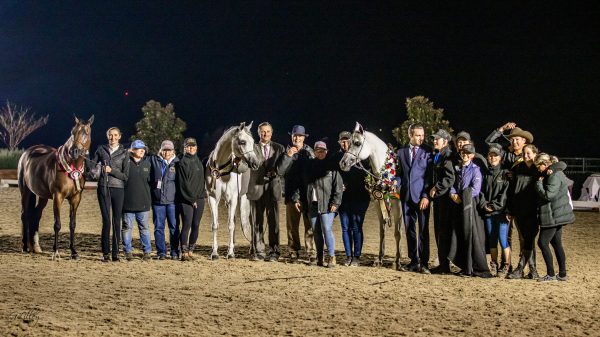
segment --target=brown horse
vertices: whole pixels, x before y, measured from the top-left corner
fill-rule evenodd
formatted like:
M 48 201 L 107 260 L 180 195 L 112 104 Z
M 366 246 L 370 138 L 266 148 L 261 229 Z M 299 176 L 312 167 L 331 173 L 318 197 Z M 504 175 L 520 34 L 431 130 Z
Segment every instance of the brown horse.
M 76 124 L 71 131 L 71 135 L 65 143 L 57 149 L 44 145 L 38 145 L 28 148 L 21 156 L 18 166 L 18 181 L 22 202 L 21 218 L 22 222 L 22 248 L 24 252 L 41 253 L 38 231 L 42 212 L 47 204 L 49 199 L 53 199 L 54 220 L 54 241 L 52 259 L 60 259 L 58 248 L 58 235 L 61 228 L 60 207 L 66 198 L 70 203 L 70 247 L 72 259 L 79 259 L 74 244 L 74 235 L 76 224 L 76 212 L 81 199 L 81 193 L 85 184 L 84 171 L 85 158 L 88 153 L 91 143 L 91 125 L 95 117 L 93 116 L 86 122 L 75 117 Z

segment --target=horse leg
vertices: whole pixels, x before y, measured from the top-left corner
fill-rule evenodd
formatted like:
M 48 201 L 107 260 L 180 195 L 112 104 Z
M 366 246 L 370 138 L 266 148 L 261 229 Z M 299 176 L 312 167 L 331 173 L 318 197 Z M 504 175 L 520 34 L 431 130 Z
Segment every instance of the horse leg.
M 70 220 L 69 224 L 70 236 L 69 238 L 70 242 L 69 247 L 71 251 L 71 260 L 79 260 L 79 257 L 76 251 L 74 242 L 75 240 L 76 216 L 77 209 L 81 199 L 81 193 L 77 193 L 69 199 L 70 209 Z
M 228 202 L 229 205 L 228 210 L 228 220 L 229 240 L 227 258 L 231 259 L 235 258 L 234 249 L 234 243 L 235 221 L 235 215 L 237 210 L 238 204 L 238 199 L 232 195 L 230 200 Z M 237 195 L 237 193 L 234 194 Z
M 60 208 L 64 200 L 64 196 L 59 193 L 55 193 L 53 197 L 53 201 L 54 221 L 55 219 L 54 226 L 54 239 L 52 260 L 60 261 L 60 257 L 58 249 L 58 238 L 61 227 L 60 212 Z
M 402 222 L 402 216 L 401 205 L 399 200 L 393 200 L 391 203 L 392 218 L 391 221 L 393 221 L 396 249 L 395 264 L 395 268 L 398 269 L 402 266 L 400 261 L 401 257 L 401 248 L 400 246 L 402 234 L 401 230 Z
M 217 237 L 218 223 L 218 206 L 220 197 L 220 193 L 215 192 L 215 196 L 208 196 L 208 202 L 212 217 L 212 232 L 213 238 L 212 251 L 210 257 L 211 260 L 215 260 L 219 258 L 218 249 Z
M 35 218 L 33 224 L 33 253 L 42 253 L 42 250 L 39 244 L 39 227 L 43 211 L 47 204 L 49 199 L 43 198 L 39 198 L 37 205 L 35 208 Z
M 30 230 L 32 226 L 32 221 L 34 216 L 32 214 L 35 208 L 35 200 L 36 198 L 32 191 L 23 185 L 20 189 L 21 189 L 21 204 L 22 208 L 21 211 L 22 233 L 22 252 L 33 252 L 33 234 Z
M 385 238 L 386 224 L 381 210 L 378 206 L 377 208 L 377 212 L 379 220 L 380 227 L 379 229 L 380 237 L 379 254 L 377 258 L 375 260 L 373 265 L 376 267 L 379 267 L 383 265 L 383 262 L 385 254 Z

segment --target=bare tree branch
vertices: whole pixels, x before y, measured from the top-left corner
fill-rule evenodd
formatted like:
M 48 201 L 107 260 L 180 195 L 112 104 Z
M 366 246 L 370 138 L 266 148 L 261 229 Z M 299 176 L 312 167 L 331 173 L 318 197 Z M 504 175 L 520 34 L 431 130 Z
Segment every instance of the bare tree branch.
M 15 150 L 24 139 L 33 132 L 44 125 L 48 123 L 49 116 L 37 117 L 32 113 L 30 108 L 26 107 L 20 107 L 7 101 L 6 106 L 0 109 L 0 126 L 4 130 L 0 130 L 0 137 L 10 150 Z

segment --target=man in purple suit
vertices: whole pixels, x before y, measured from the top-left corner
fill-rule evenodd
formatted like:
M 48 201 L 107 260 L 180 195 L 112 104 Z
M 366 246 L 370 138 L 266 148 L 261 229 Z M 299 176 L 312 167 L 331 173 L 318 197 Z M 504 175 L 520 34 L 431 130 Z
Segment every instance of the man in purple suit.
M 431 158 L 431 151 L 423 142 L 425 138 L 424 127 L 418 123 L 410 126 L 408 131 L 410 140 L 408 145 L 399 149 L 397 154 L 398 162 L 396 175 L 400 185 L 400 196 L 408 246 L 408 253 L 411 260 L 409 264 L 403 267 L 402 270 L 413 271 L 429 274 L 428 263 L 430 254 L 429 245 L 429 199 L 427 193 L 430 188 L 432 171 Z

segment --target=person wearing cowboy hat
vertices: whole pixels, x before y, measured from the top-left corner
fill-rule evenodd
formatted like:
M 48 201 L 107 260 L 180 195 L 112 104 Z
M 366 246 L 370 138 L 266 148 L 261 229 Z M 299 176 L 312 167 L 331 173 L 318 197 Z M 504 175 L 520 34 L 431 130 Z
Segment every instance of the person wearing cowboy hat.
M 305 227 L 304 238 L 307 255 L 310 263 L 316 263 L 316 255 L 313 230 L 306 209 L 301 201 L 306 200 L 306 187 L 303 178 L 303 172 L 306 168 L 308 162 L 315 157 L 313 149 L 305 143 L 305 139 L 309 136 L 306 132 L 305 127 L 301 125 L 295 125 L 289 133 L 291 137 L 291 144 L 287 146 L 286 151 L 296 152 L 292 154 L 292 161 L 285 174 L 285 185 L 286 223 L 288 242 L 288 246 L 290 250 L 289 262 L 297 262 L 302 245 L 300 239 L 299 228 L 300 218 L 302 218 Z

